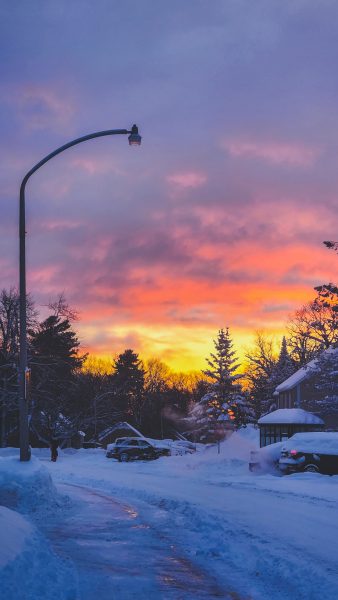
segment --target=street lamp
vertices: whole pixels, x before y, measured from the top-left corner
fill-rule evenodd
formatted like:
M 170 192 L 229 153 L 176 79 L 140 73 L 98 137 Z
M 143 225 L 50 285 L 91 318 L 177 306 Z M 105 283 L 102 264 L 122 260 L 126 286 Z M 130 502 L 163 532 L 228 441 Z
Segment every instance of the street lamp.
M 20 285 L 19 289 L 20 327 L 19 375 L 19 419 L 20 441 L 20 461 L 26 461 L 30 460 L 27 390 L 30 373 L 28 368 L 27 359 L 27 320 L 26 297 L 26 259 L 25 238 L 26 234 L 25 225 L 25 187 L 28 180 L 38 169 L 55 156 L 67 149 L 82 142 L 95 138 L 110 135 L 129 134 L 128 140 L 130 145 L 135 146 L 141 145 L 141 137 L 138 132 L 138 127 L 134 124 L 130 130 L 124 129 L 106 130 L 86 135 L 71 141 L 49 154 L 33 167 L 25 176 L 22 181 L 20 188 L 19 231 L 19 243 Z

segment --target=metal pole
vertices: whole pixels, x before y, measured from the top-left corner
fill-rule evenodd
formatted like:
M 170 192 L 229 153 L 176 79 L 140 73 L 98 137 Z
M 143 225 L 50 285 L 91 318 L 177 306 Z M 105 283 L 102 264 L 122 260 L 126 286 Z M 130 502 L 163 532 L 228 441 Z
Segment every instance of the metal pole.
M 30 461 L 28 410 L 26 392 L 27 347 L 27 322 L 26 299 L 26 274 L 25 229 L 25 178 L 20 186 L 20 205 L 19 228 L 20 247 L 19 251 L 20 267 L 20 283 L 19 291 L 20 295 L 19 302 L 20 336 L 19 369 L 19 419 L 20 441 L 20 461 Z
M 130 134 L 129 142 L 139 144 L 141 139 L 138 135 L 138 129 L 135 124 L 131 130 L 123 129 L 106 130 L 90 134 L 73 140 L 57 149 L 45 157 L 28 172 L 23 179 L 20 188 L 19 223 L 19 313 L 20 326 L 19 375 L 19 419 L 20 441 L 20 461 L 30 461 L 28 410 L 26 378 L 28 369 L 27 358 L 27 321 L 26 290 L 26 257 L 25 240 L 26 236 L 25 223 L 25 187 L 28 180 L 34 172 L 55 156 L 67 149 L 82 142 L 95 138 L 109 135 Z M 136 141 L 132 142 L 131 138 L 136 136 Z

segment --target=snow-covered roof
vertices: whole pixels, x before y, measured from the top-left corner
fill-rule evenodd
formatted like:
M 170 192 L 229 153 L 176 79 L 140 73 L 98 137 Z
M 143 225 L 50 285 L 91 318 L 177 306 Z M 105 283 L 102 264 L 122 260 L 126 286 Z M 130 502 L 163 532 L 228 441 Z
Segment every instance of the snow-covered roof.
M 322 419 L 311 413 L 299 408 L 294 408 L 292 409 L 279 409 L 261 417 L 258 421 L 259 424 L 304 424 L 323 425 L 324 423 Z
M 310 361 L 307 365 L 301 368 L 294 373 L 288 378 L 276 387 L 275 393 L 278 393 L 292 389 L 295 387 L 307 378 L 311 372 L 311 368 L 314 368 L 316 364 L 316 359 Z
M 98 436 L 98 440 L 101 441 L 108 435 L 109 435 L 115 431 L 121 429 L 126 429 L 131 431 L 139 437 L 144 437 L 143 434 L 127 422 L 118 422 L 120 423 L 116 423 L 110 427 L 101 432 Z
M 311 373 L 311 369 L 313 369 L 316 367 L 317 359 L 313 359 L 303 367 L 302 367 L 294 373 L 288 378 L 276 387 L 274 394 L 278 394 L 278 393 L 292 389 L 306 379 Z M 337 349 L 330 347 L 323 352 L 328 353 L 332 353 L 337 352 Z

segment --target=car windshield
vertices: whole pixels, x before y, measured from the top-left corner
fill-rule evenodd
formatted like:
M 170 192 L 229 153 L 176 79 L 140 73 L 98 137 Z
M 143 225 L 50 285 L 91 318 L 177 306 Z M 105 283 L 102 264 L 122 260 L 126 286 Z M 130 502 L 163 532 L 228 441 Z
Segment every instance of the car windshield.
M 132 440 L 128 439 L 123 439 L 125 440 L 117 440 L 116 445 L 121 446 L 132 445 L 136 443 Z

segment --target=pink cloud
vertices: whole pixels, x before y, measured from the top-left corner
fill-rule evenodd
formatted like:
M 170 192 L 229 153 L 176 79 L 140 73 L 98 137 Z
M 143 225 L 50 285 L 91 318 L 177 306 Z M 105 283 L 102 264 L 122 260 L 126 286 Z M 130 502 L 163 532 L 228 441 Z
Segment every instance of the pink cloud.
M 110 172 L 115 174 L 124 175 L 125 173 L 115 165 L 113 163 L 111 159 L 104 158 L 84 157 L 80 157 L 72 159 L 72 166 L 80 169 L 90 175 L 102 174 Z
M 312 165 L 320 154 L 322 149 L 315 147 L 311 147 L 301 143 L 292 143 L 273 141 L 265 141 L 240 138 L 236 139 L 224 139 L 221 144 L 224 149 L 229 152 L 231 156 L 238 157 L 245 157 L 258 158 L 274 164 L 287 164 L 297 166 L 307 167 Z
M 67 229 L 76 229 L 84 224 L 80 221 L 72 221 L 64 219 L 50 219 L 39 223 L 41 230 L 47 230 L 51 231 L 55 230 L 59 230 L 61 231 Z
M 197 188 L 204 184 L 207 180 L 206 175 L 200 172 L 196 171 L 186 171 L 172 174 L 167 176 L 166 179 L 170 184 L 184 188 Z
M 2 99 L 12 104 L 14 100 L 20 112 L 20 115 L 29 129 L 50 129 L 56 126 L 60 129 L 68 125 L 75 112 L 74 104 L 71 99 L 66 97 L 62 91 L 55 90 L 51 88 L 32 84 L 28 84 L 17 89 L 13 89 L 1 94 Z

